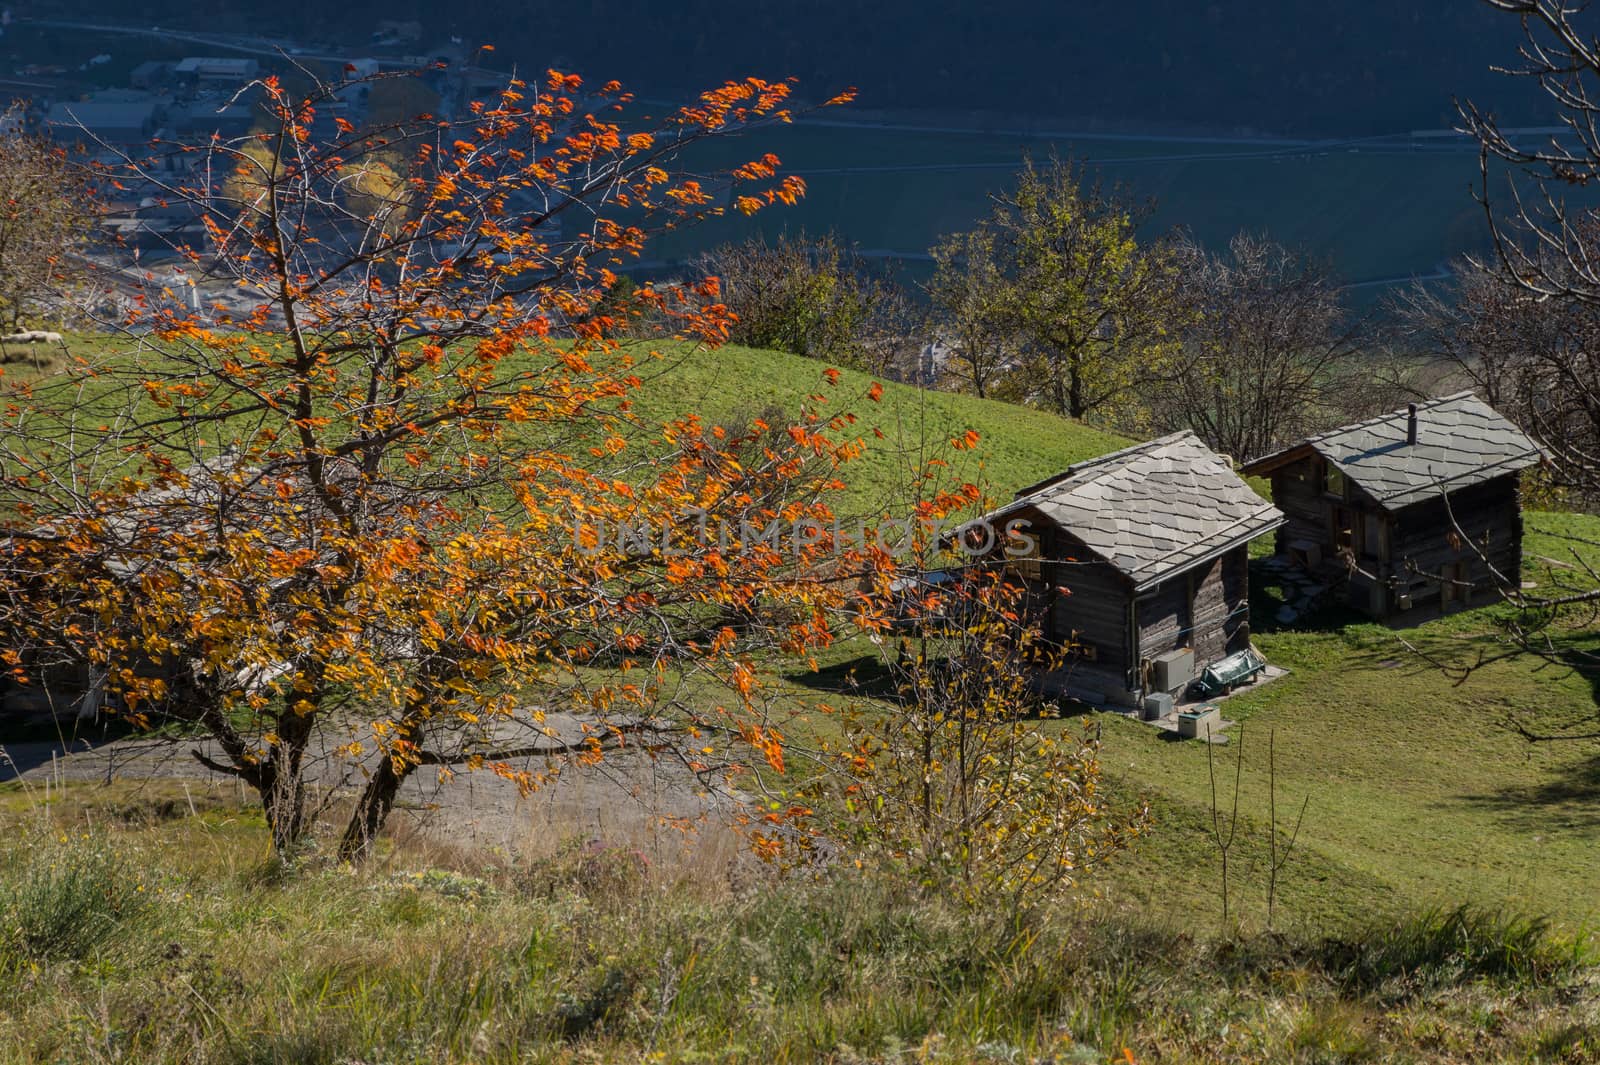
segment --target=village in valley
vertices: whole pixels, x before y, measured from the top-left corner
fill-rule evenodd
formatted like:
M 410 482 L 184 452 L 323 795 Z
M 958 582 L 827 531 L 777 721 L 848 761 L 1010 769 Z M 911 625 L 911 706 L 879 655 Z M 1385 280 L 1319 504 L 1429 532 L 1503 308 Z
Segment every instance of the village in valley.
M 1378 132 L 1211 123 L 877 104 L 842 81 L 715 73 L 699 91 L 565 67 L 579 43 L 511 55 L 483 37 L 481 12 L 352 8 L 298 25 L 255 9 L 175 22 L 162 7 L 102 14 L 90 0 L 0 12 L 0 394 L 0 1062 L 822 1061 L 837 1062 L 1600 1062 L 1600 213 L 1600 19 L 1546 0 L 1482 0 L 1438 33 L 1497 31 L 1533 94 L 1449 99 L 1450 129 L 1422 128 L 1415 107 Z M 1152 34 L 1241 17 L 1153 4 Z M 985 49 L 993 27 L 953 4 L 926 13 Z M 1412 55 L 1386 21 L 1372 54 Z

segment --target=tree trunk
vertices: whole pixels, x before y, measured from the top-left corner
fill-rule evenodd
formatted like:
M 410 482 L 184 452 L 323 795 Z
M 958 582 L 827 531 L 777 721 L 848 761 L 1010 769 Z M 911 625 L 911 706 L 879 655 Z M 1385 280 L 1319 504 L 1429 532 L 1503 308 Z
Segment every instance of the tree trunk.
M 1085 413 L 1085 403 L 1083 393 L 1083 377 L 1081 356 L 1075 353 L 1069 357 L 1069 393 L 1066 413 L 1076 420 L 1081 420 Z
M 339 856 L 343 861 L 360 862 L 370 857 L 379 831 L 393 808 L 398 789 L 410 771 L 396 771 L 392 758 L 384 757 L 364 789 L 350 818 L 340 844 Z
M 260 791 L 264 814 L 271 833 L 274 854 L 286 856 L 301 839 L 306 831 L 305 807 L 304 754 L 311 739 L 315 714 L 290 714 L 280 720 L 278 740 L 262 765 Z
M 261 775 L 262 784 L 260 793 L 264 815 L 269 828 L 273 853 L 285 857 L 300 839 L 304 830 L 304 789 L 296 774 L 288 770 L 273 757 Z

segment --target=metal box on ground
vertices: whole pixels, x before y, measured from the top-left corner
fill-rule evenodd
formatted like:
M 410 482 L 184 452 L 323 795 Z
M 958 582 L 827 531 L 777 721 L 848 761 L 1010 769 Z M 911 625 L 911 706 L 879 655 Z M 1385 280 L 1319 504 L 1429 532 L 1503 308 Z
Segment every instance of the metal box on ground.
M 1251 682 L 1267 669 L 1265 660 L 1252 649 L 1246 649 L 1229 656 L 1211 665 L 1204 670 L 1196 685 L 1196 689 L 1202 698 L 1212 698 L 1226 694 L 1239 685 Z
M 1158 692 L 1147 695 L 1143 701 L 1143 720 L 1157 720 L 1170 714 L 1173 710 L 1174 702 L 1172 694 L 1165 692 Z
M 1192 648 L 1183 648 L 1156 656 L 1152 661 L 1152 688 L 1164 692 L 1176 692 L 1186 686 L 1194 677 L 1194 653 Z
M 1178 717 L 1178 734 L 1184 738 L 1204 738 L 1209 739 L 1213 731 L 1221 722 L 1220 710 L 1216 707 L 1208 705 L 1180 713 Z

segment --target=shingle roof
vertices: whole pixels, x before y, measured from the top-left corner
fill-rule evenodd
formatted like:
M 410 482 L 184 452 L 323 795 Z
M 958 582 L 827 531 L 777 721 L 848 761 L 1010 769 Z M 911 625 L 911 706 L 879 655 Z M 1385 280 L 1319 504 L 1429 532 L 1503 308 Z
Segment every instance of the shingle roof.
M 1315 436 L 1294 446 L 1244 465 L 1245 474 L 1267 473 L 1309 450 L 1317 452 L 1389 511 L 1438 495 L 1441 490 L 1456 491 L 1536 464 L 1542 456 L 1538 446 L 1510 422 L 1467 390 L 1417 405 L 1417 443 L 1407 443 L 1409 411 L 1404 409 Z
M 1262 499 L 1235 474 L 1228 460 L 1209 449 L 1192 433 L 1183 431 L 1075 465 L 1056 477 L 1021 490 L 1013 502 L 988 517 L 993 522 L 1031 507 L 1132 580 L 1137 588 L 1145 587 L 1275 528 L 1286 519 L 1274 506 Z

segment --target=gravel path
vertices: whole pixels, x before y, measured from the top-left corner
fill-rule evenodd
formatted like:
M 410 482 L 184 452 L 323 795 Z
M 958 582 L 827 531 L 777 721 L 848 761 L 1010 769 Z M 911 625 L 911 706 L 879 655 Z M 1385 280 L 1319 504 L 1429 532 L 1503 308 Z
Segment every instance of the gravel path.
M 716 781 L 704 782 L 669 753 L 656 756 L 637 750 L 610 751 L 597 766 L 564 765 L 556 779 L 524 798 L 516 784 L 487 771 L 461 771 L 445 782 L 431 766 L 417 770 L 402 788 L 389 829 L 415 837 L 419 833 L 449 846 L 491 850 L 511 856 L 540 857 L 568 845 L 600 842 L 637 848 L 683 847 L 683 825 L 696 825 L 699 850 L 715 839 L 718 852 L 726 851 L 730 825 L 741 807 L 740 799 Z M 195 749 L 221 759 L 216 745 L 210 741 L 125 738 L 97 744 L 30 741 L 0 745 L 0 782 L 16 779 L 83 783 L 152 780 L 190 780 L 236 788 L 233 779 L 209 770 L 192 756 Z M 309 781 L 337 805 L 360 787 L 373 757 L 353 763 L 330 752 L 348 736 L 324 741 L 308 754 Z M 551 715 L 545 724 L 567 742 L 582 735 L 582 721 L 569 715 Z M 513 768 L 537 772 L 552 764 L 542 755 L 511 762 Z M 527 746 L 531 737 L 506 733 L 503 740 Z

